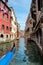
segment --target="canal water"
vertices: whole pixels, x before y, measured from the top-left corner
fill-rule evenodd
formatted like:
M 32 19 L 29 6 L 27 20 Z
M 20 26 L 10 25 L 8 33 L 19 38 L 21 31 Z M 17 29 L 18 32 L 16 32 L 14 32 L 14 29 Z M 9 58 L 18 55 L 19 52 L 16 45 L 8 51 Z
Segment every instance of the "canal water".
M 13 46 L 13 42 L 9 43 L 6 43 L 0 44 L 0 58 L 6 54 L 6 53 L 10 51 Z
M 39 65 L 43 65 L 43 64 L 41 64 L 41 59 L 39 51 L 35 43 L 34 42 L 28 43 L 30 42 L 26 43 L 25 44 L 25 39 L 24 38 L 20 38 L 20 40 L 16 42 L 16 49 L 14 57 L 10 63 L 9 65 Z

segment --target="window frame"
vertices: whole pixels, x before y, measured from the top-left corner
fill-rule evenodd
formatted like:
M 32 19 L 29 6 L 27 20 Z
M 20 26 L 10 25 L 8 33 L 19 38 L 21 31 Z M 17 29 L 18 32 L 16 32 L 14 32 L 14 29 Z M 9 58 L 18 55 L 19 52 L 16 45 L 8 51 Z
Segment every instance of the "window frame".
M 2 28 L 4 31 L 5 27 L 4 24 L 2 24 Z
M 9 28 L 10 27 L 6 26 L 6 30 L 9 30 Z

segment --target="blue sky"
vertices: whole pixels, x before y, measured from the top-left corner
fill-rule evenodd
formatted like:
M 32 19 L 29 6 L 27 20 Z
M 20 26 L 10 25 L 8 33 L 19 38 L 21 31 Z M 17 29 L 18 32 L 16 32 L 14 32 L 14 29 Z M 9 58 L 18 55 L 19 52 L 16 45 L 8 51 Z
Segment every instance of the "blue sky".
M 20 25 L 20 29 L 23 30 L 24 30 L 25 26 L 25 23 L 28 15 L 30 11 L 30 7 L 31 3 L 32 0 L 9 0 L 8 6 L 9 5 L 11 7 L 13 7 L 15 14 L 17 18 L 17 22 L 18 21 Z

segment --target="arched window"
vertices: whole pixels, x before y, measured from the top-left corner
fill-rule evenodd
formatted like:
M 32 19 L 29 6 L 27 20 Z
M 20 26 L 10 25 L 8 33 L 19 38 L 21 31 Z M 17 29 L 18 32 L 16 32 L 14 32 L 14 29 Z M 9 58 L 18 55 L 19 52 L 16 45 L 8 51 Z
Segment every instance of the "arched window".
M 6 35 L 6 38 L 8 38 L 8 35 Z
M 2 33 L 0 36 L 2 39 L 4 37 Z
M 9 30 L 9 28 L 10 27 L 6 26 L 6 30 Z
M 6 26 L 2 25 L 2 29 L 5 29 L 5 27 Z

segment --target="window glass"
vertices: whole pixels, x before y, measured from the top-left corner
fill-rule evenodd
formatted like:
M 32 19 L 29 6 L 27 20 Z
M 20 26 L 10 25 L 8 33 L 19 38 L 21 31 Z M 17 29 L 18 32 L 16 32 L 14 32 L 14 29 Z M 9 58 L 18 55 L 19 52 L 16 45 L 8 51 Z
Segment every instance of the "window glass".
M 10 32 L 12 30 L 11 26 L 10 28 Z
M 3 38 L 4 37 L 2 33 L 0 37 Z
M 10 37 L 11 39 L 11 34 Z
M 8 35 L 6 35 L 6 38 L 8 38 Z
M 11 15 L 11 20 L 12 22 L 13 18 Z
M 3 17 L 4 19 L 4 15 L 3 13 Z
M 6 28 L 4 27 L 6 26 L 2 25 L 2 29 Z
M 4 4 L 4 9 L 6 9 L 6 6 Z
M 7 31 L 9 29 L 7 25 L 6 28 Z
M 43 8 L 43 0 L 41 0 L 41 4 Z
M 41 9 L 40 5 L 41 7 L 41 2 L 40 1 L 42 0 L 38 0 L 38 8 L 39 12 Z
M 0 2 L 0 7 L 1 5 L 1 0 Z

